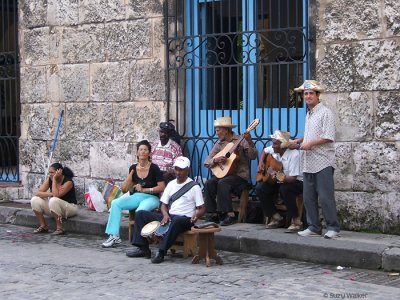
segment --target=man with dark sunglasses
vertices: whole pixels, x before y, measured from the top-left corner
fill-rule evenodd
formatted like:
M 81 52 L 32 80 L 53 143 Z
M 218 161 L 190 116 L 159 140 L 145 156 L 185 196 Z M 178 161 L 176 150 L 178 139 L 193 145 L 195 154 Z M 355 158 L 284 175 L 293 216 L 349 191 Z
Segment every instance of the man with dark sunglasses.
M 175 127 L 172 123 L 168 122 L 161 122 L 159 127 L 159 133 L 160 141 L 153 143 L 152 148 L 151 157 L 154 164 L 158 165 L 163 174 L 164 180 L 166 184 L 175 178 L 173 165 L 177 157 L 182 156 L 182 150 L 179 144 L 172 139 L 172 135 L 176 133 Z

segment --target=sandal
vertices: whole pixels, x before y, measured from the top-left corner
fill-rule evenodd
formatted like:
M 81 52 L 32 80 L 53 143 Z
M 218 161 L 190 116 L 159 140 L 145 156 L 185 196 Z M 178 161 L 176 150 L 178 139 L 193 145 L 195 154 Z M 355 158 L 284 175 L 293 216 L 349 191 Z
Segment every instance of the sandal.
M 54 235 L 61 235 L 65 234 L 65 231 L 62 229 L 57 229 L 51 234 Z
M 48 228 L 41 226 L 40 226 L 32 232 L 35 234 L 44 233 L 48 233 Z

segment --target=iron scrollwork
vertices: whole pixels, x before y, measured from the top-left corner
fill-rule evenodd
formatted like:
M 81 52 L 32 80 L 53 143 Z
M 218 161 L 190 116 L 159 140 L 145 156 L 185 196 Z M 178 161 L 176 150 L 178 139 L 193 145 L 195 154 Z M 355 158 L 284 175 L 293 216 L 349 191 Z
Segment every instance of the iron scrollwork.
M 237 65 L 266 64 L 275 64 L 283 61 L 288 62 L 301 62 L 306 55 L 306 50 L 303 46 L 306 42 L 306 38 L 301 28 L 297 29 L 289 29 L 237 32 L 233 34 L 224 34 L 202 35 L 170 39 L 168 51 L 175 57 L 170 60 L 169 67 L 176 68 L 188 68 L 197 67 Z

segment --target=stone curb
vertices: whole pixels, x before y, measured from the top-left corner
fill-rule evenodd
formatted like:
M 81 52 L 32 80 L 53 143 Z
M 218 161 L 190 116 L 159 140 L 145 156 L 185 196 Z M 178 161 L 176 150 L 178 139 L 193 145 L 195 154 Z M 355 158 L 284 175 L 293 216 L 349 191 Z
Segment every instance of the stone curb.
M 259 255 L 278 258 L 284 258 L 315 263 L 327 264 L 335 266 L 350 267 L 369 269 L 382 269 L 386 271 L 400 271 L 400 242 L 396 245 L 397 236 L 367 234 L 352 232 L 342 233 L 344 239 L 329 240 L 319 237 L 301 237 L 296 234 L 288 234 L 279 229 L 266 231 L 263 225 L 247 224 L 236 224 L 225 228 L 215 235 L 216 248 L 221 250 Z M 67 232 L 102 236 L 106 237 L 105 230 L 108 214 L 91 212 L 80 209 L 77 216 L 67 220 L 64 225 Z M 3 205 L 0 209 L 0 223 L 6 223 L 31 227 L 37 227 L 36 217 L 30 209 L 5 207 Z M 122 239 L 128 239 L 127 217 L 121 224 L 121 235 Z M 53 219 L 47 218 L 51 230 L 55 225 Z M 392 237 L 386 242 L 382 242 L 387 236 Z

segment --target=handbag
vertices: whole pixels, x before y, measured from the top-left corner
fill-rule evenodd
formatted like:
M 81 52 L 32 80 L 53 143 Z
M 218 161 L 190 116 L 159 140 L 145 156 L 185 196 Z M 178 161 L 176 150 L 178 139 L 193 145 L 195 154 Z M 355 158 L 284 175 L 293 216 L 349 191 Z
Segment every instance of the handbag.
M 107 208 L 110 209 L 112 201 L 120 196 L 122 192 L 120 188 L 117 186 L 112 178 L 109 178 L 105 183 L 103 188 L 103 192 L 102 194 L 105 201 L 107 205 Z
M 91 198 L 91 196 L 89 192 L 86 192 L 84 195 L 86 202 L 87 208 L 90 210 L 95 211 L 95 206 L 94 208 L 93 202 Z

